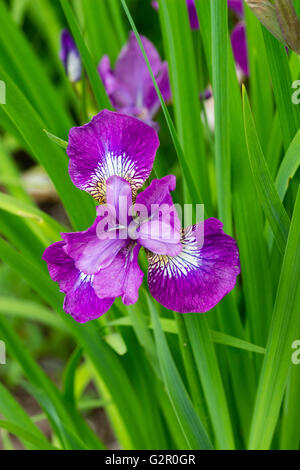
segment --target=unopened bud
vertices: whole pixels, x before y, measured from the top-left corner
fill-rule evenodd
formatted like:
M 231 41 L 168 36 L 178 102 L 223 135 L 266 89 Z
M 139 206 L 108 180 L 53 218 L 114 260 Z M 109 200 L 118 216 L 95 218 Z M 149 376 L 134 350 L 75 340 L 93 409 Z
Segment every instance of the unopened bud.
M 267 28 L 270 33 L 280 41 L 293 50 L 298 54 L 300 54 L 300 22 L 291 0 L 245 0 L 249 7 L 261 23 Z

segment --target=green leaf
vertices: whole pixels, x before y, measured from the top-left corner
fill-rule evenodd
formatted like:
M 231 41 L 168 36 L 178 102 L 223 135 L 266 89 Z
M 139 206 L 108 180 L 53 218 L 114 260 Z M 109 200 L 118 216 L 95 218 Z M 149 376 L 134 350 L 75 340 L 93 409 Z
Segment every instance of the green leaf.
M 166 0 L 159 0 L 159 15 L 163 37 L 165 51 L 168 61 L 174 109 L 178 134 L 181 145 L 183 149 L 186 166 L 188 166 L 193 182 L 196 187 L 200 186 L 199 182 L 201 181 L 201 195 L 203 199 L 197 199 L 191 202 L 196 203 L 205 202 L 209 213 L 211 198 L 208 175 L 206 150 L 205 147 L 203 126 L 201 119 L 199 93 L 196 63 L 187 9 L 186 2 L 170 2 Z
M 273 231 L 276 241 L 281 253 L 284 253 L 290 225 L 290 221 L 288 216 L 277 192 L 266 162 L 259 142 L 246 91 L 244 87 L 243 92 L 244 118 L 245 130 L 249 157 L 254 181 L 256 185 L 257 193 L 263 209 Z
M 266 351 L 258 388 L 249 441 L 249 449 L 269 449 L 276 425 L 291 365 L 291 346 L 295 337 L 295 332 L 299 332 L 300 278 L 300 190 L 299 188 L 295 206 L 281 272 Z
M 212 340 L 210 335 L 206 318 L 201 314 L 185 314 L 185 321 L 199 375 L 210 415 L 217 442 L 218 448 L 225 449 L 234 449 L 235 445 L 230 417 L 222 379 L 219 368 L 218 360 L 216 354 Z
M 83 350 L 81 347 L 77 347 L 74 351 L 69 360 L 66 367 L 64 374 L 64 389 L 63 394 L 64 398 L 70 405 L 75 406 L 75 398 L 74 394 L 75 388 L 75 378 L 76 370 L 78 366 L 83 354 Z
M 53 142 L 57 144 L 60 147 L 67 150 L 68 142 L 56 136 L 45 129 L 44 130 L 44 131 L 49 139 Z
M 285 149 L 287 149 L 300 126 L 300 112 L 299 107 L 294 105 L 291 98 L 291 91 L 292 77 L 289 69 L 288 58 L 285 47 L 278 42 L 263 26 L 262 28 L 270 71 L 277 108 L 278 110 L 284 145 Z
M 283 201 L 288 188 L 289 182 L 294 176 L 300 164 L 300 132 L 299 130 L 290 145 L 282 161 L 276 177 L 275 185 L 281 201 Z
M 0 428 L 4 429 L 18 437 L 22 439 L 27 441 L 37 449 L 42 450 L 59 450 L 58 448 L 53 446 L 45 440 L 37 437 L 33 434 L 29 432 L 25 429 L 10 422 L 6 421 L 0 420 Z
M 170 352 L 169 347 L 162 329 L 160 323 L 158 314 L 152 302 L 149 306 L 151 313 L 154 330 L 157 352 L 165 385 L 179 423 L 185 436 L 187 444 L 189 449 L 212 449 L 212 445 L 200 420 L 194 409 Z
M 4 70 L 18 87 L 41 117 L 46 124 L 44 127 L 50 128 L 53 132 L 66 134 L 72 125 L 73 121 L 63 106 L 59 94 L 55 88 L 51 83 L 44 65 L 40 62 L 26 37 L 14 23 L 6 7 L 4 2 L 0 2 L 0 15 L 3 20 L 3 25 L 0 32 L 1 47 L 0 54 L 0 76 Z M 9 102 L 12 97 L 8 89 L 6 95 L 10 97 Z
M 10 97 L 6 105 L 1 107 L 4 112 L 12 121 L 26 142 L 32 154 L 40 163 L 45 169 L 56 188 L 60 196 L 71 221 L 76 229 L 85 229 L 91 224 L 95 217 L 95 205 L 90 196 L 78 190 L 72 183 L 68 171 L 68 160 L 63 151 L 50 141 L 43 131 L 45 125 L 32 107 L 30 103 L 17 87 L 11 78 L 2 70 L 1 77 L 6 83 L 7 92 Z
M 150 74 L 164 114 L 177 156 L 181 166 L 182 170 L 182 174 L 187 184 L 187 189 L 193 201 L 203 201 L 202 197 L 200 196 L 200 192 L 199 185 L 195 183 L 191 172 L 183 151 L 182 147 L 172 120 L 157 83 L 144 47 L 140 37 L 125 0 L 121 0 L 122 5 L 137 39 L 138 42 L 148 68 Z
M 34 444 L 25 438 L 21 438 L 21 439 L 25 446 L 29 449 L 39 449 L 42 441 L 46 447 L 50 445 L 45 437 L 38 427 L 34 424 L 30 418 L 21 406 L 2 384 L 0 382 L 0 414 L 9 422 L 13 425 L 20 426 L 24 431 L 29 433 L 39 440 L 39 445 Z
M 89 49 L 90 50 L 94 60 L 94 64 L 97 65 L 100 59 L 109 51 L 109 54 L 114 60 L 122 47 L 118 37 L 117 30 L 112 23 L 109 13 L 109 2 L 93 0 L 81 0 L 82 8 L 84 16 L 85 31 L 88 39 Z M 99 25 L 99 19 L 101 19 L 101 28 Z
M 228 13 L 227 0 L 211 0 L 212 46 L 212 78 L 214 101 L 215 129 L 215 146 L 216 178 L 218 201 L 218 209 L 220 218 L 224 223 L 225 231 L 231 233 L 232 231 L 231 198 L 231 169 L 230 146 L 229 117 L 229 80 L 228 57 Z
M 49 309 L 39 303 L 28 300 L 22 299 L 17 299 L 10 297 L 6 297 L 0 296 L 0 311 L 4 314 L 9 317 L 21 318 L 30 321 L 39 323 L 47 326 L 53 328 L 58 329 L 66 333 L 69 331 L 63 321 L 53 312 Z
M 60 236 L 60 232 L 65 230 L 61 225 L 45 213 L 31 205 L 30 205 L 4 193 L 0 193 L 0 209 L 8 212 L 22 218 L 27 218 L 31 220 L 36 223 L 39 228 L 48 236 L 50 240 L 56 241 Z
M 216 343 L 228 346 L 246 351 L 253 352 L 260 354 L 265 354 L 265 348 L 264 348 L 227 334 L 223 332 L 210 329 L 210 333 L 212 340 Z M 160 320 L 162 329 L 165 333 L 169 333 L 178 335 L 178 329 L 176 321 L 171 319 L 161 318 Z M 109 322 L 107 326 L 124 326 L 133 327 L 133 319 L 130 317 L 123 317 Z M 148 325 L 148 328 L 153 329 L 154 327 L 152 323 Z M 0 298 L 0 307 L 1 305 L 1 296 Z

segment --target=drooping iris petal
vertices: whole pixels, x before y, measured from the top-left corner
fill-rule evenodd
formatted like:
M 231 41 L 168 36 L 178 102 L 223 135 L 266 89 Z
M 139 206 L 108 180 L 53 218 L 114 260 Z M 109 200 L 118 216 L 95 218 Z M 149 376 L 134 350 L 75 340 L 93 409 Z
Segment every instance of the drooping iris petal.
M 181 237 L 181 224 L 171 196 L 170 191 L 175 190 L 176 184 L 176 178 L 172 174 L 159 180 L 156 179 L 151 182 L 150 186 L 141 193 L 138 194 L 134 208 L 138 212 L 140 212 L 137 239 L 138 243 L 157 254 L 175 256 L 179 254 L 182 249 L 180 241 Z
M 137 119 L 126 115 L 104 110 L 94 117 L 91 122 L 81 127 L 75 127 L 70 130 L 67 152 L 70 158 L 69 171 L 72 181 L 78 188 L 86 191 L 102 204 L 106 201 L 106 181 L 111 176 L 116 175 L 129 182 L 134 193 L 142 186 L 150 174 L 159 142 L 157 134 L 154 129 Z
M 75 83 L 81 79 L 82 72 L 82 68 L 80 56 L 76 45 L 73 39 L 68 30 L 64 29 L 61 34 L 61 43 L 60 58 L 63 63 L 66 73 L 70 80 L 70 81 Z
M 148 280 L 150 291 L 154 298 L 165 307 L 180 313 L 199 312 L 205 312 L 211 309 L 228 293 L 233 289 L 236 283 L 236 278 L 240 272 L 239 257 L 238 249 L 235 240 L 223 232 L 221 222 L 212 218 L 184 230 L 182 238 L 182 252 L 176 257 L 161 256 L 153 254 L 149 255 L 149 263 Z M 202 230 L 204 234 L 204 243 L 201 234 Z
M 243 0 L 228 0 L 228 8 L 234 12 L 239 18 L 243 18 L 244 16 L 244 9 Z
M 117 297 L 121 296 L 124 304 L 128 305 L 136 303 L 138 299 L 138 292 L 144 275 L 138 264 L 138 254 L 141 247 L 133 242 L 131 242 L 128 246 L 119 252 L 110 266 L 100 271 L 94 278 L 94 286 L 96 294 L 100 298 L 105 298 L 108 296 Z
M 231 42 L 234 56 L 236 64 L 238 65 L 244 74 L 244 75 L 249 76 L 248 50 L 247 45 L 246 27 L 244 22 L 239 22 L 232 31 L 231 36 Z
M 95 293 L 93 284 L 94 276 L 87 276 L 82 273 L 76 268 L 73 260 L 64 252 L 65 242 L 61 241 L 49 246 L 44 253 L 43 258 L 47 263 L 51 279 L 59 284 L 60 290 L 66 294 L 64 305 L 65 312 L 71 315 L 77 321 L 81 323 L 96 319 L 108 311 L 114 301 L 114 298 L 104 298 L 100 299 Z
M 190 25 L 191 29 L 195 30 L 199 29 L 199 23 L 198 16 L 195 3 L 195 0 L 186 0 L 189 15 Z
M 101 78 L 112 103 L 116 110 L 139 118 L 150 124 L 154 114 L 158 111 L 160 104 L 149 72 L 144 58 L 136 38 L 132 31 L 129 36 L 128 42 L 123 48 L 117 60 L 114 71 L 111 69 L 109 58 L 105 55 L 101 60 L 98 69 Z M 144 36 L 140 36 L 152 69 L 165 101 L 169 101 L 171 93 L 168 74 L 168 70 L 166 62 L 162 62 L 156 49 L 152 43 Z
M 102 217 L 97 217 L 95 222 L 92 227 L 83 232 L 63 233 L 62 237 L 65 243 L 65 251 L 74 261 L 76 268 L 87 275 L 91 275 L 96 274 L 100 270 L 110 265 L 121 249 L 125 247 L 128 243 L 127 236 L 127 229 L 119 230 L 116 226 L 116 220 L 113 214 L 107 221 L 112 222 L 112 226 L 108 226 L 107 231 L 102 230 L 107 227 L 105 223 L 99 231 L 99 227 L 102 221 Z

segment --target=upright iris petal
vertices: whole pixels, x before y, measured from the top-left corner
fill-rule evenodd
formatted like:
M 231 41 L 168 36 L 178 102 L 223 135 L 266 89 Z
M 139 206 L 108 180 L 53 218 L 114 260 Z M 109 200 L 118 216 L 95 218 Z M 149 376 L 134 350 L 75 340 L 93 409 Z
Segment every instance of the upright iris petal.
M 108 56 L 104 56 L 99 65 L 98 70 L 107 92 L 113 105 L 117 111 L 137 117 L 152 125 L 152 119 L 160 107 L 160 103 L 149 72 L 142 53 L 135 36 L 133 32 L 131 32 L 127 43 L 122 50 L 117 60 L 114 71 L 111 68 Z M 162 62 L 158 53 L 153 44 L 146 37 L 140 36 L 150 62 L 151 67 L 165 101 L 169 101 L 171 97 L 171 92 L 168 75 L 168 68 L 166 62 Z
M 148 281 L 150 291 L 154 298 L 165 307 L 180 313 L 197 312 L 205 312 L 211 309 L 227 294 L 234 288 L 238 274 L 240 273 L 239 256 L 235 240 L 223 232 L 221 222 L 216 219 L 208 219 L 200 224 L 184 229 L 182 237 L 182 251 L 178 256 L 172 257 L 149 254 L 149 262 Z
M 141 215 L 139 222 L 139 229 L 137 237 L 137 241 L 143 246 L 149 250 L 155 253 L 164 255 L 175 256 L 180 253 L 182 248 L 180 243 L 181 233 L 181 223 L 173 203 L 170 191 L 175 190 L 176 184 L 176 178 L 172 174 L 159 180 L 153 180 L 150 186 L 137 196 L 135 208 L 142 207 L 148 212 L 146 216 Z
M 80 56 L 76 45 L 73 39 L 68 30 L 64 29 L 61 34 L 61 43 L 60 58 L 64 66 L 66 73 L 72 83 L 81 80 L 82 70 L 82 66 Z
M 130 183 L 133 193 L 142 187 L 151 172 L 155 156 L 159 143 L 156 131 L 139 120 L 129 116 L 104 110 L 94 117 L 91 122 L 81 127 L 72 128 L 69 134 L 69 144 L 66 152 L 70 158 L 69 171 L 72 181 L 78 188 L 86 191 L 102 204 L 106 201 L 106 181 L 110 176 L 117 175 Z

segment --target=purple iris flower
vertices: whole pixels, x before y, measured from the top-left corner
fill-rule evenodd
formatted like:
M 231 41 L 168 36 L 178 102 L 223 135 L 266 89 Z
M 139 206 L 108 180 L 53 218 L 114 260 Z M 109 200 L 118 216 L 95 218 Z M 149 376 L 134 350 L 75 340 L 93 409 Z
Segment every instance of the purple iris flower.
M 102 204 L 97 207 L 97 216 L 93 226 L 83 232 L 62 234 L 62 241 L 49 246 L 42 257 L 48 265 L 51 278 L 59 284 L 61 291 L 65 293 L 64 310 L 80 323 L 95 319 L 107 312 L 117 297 L 121 297 L 126 306 L 138 301 L 138 294 L 144 275 L 138 264 L 138 255 L 141 248 L 146 249 L 149 263 L 148 276 L 149 289 L 154 298 L 164 306 L 178 312 L 205 312 L 211 309 L 229 292 L 234 288 L 240 270 L 238 249 L 235 240 L 223 232 L 221 222 L 216 219 L 209 219 L 183 230 L 170 194 L 176 187 L 176 178 L 171 175 L 154 181 L 142 192 L 138 192 L 150 174 L 159 143 L 156 131 L 138 119 L 125 115 L 104 110 L 84 126 L 71 129 L 67 152 L 70 158 L 69 172 L 72 180 L 77 187 L 90 193 Z
M 123 48 L 117 60 L 114 71 L 111 68 L 109 57 L 106 55 L 101 59 L 98 70 L 112 104 L 117 111 L 140 118 L 149 124 L 154 126 L 153 119 L 160 107 L 160 102 L 156 92 L 149 72 L 143 56 L 135 36 L 131 31 L 128 42 Z M 171 100 L 171 90 L 169 80 L 167 62 L 162 62 L 160 57 L 154 45 L 146 38 L 146 37 L 140 36 L 150 62 L 154 74 L 161 92 L 165 101 Z
M 82 66 L 80 57 L 79 52 L 75 43 L 71 35 L 68 30 L 64 29 L 61 34 L 61 43 L 60 58 L 64 66 L 66 73 L 72 83 L 78 82 L 81 78 L 82 72 Z

